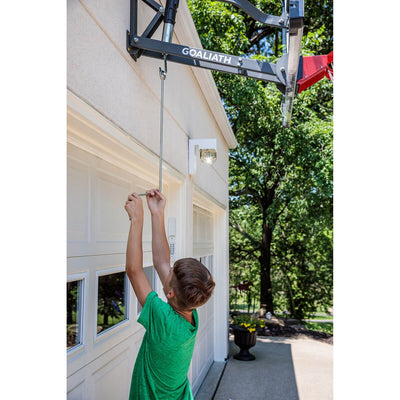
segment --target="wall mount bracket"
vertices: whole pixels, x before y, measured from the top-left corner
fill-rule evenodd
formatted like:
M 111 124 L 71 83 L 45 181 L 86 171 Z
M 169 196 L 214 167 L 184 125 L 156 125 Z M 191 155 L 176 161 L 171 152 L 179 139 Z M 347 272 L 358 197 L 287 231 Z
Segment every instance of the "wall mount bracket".
M 141 0 L 155 11 L 155 15 L 141 35 L 137 33 L 138 7 L 138 0 L 130 0 L 130 30 L 126 32 L 126 46 L 128 52 L 136 62 L 142 55 L 145 56 L 187 65 L 251 78 L 275 83 L 280 91 L 284 94 L 283 115 L 283 126 L 289 126 L 292 112 L 293 100 L 298 86 L 297 82 L 301 68 L 300 48 L 304 22 L 304 0 L 283 0 L 282 15 L 276 16 L 267 14 L 259 10 L 247 0 L 216 0 L 234 5 L 257 21 L 265 25 L 283 29 L 287 44 L 287 52 L 275 63 L 264 62 L 239 56 L 232 55 L 171 43 L 176 14 L 180 0 L 167 0 L 165 8 L 154 0 Z M 163 40 L 156 40 L 151 38 L 163 21 L 164 23 Z

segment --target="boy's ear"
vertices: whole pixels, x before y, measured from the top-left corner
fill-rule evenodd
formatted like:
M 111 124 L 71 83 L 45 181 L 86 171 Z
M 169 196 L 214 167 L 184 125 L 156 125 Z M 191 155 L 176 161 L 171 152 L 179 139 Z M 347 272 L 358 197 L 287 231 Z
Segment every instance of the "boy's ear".
M 169 299 L 173 299 L 171 298 L 175 297 L 175 293 L 173 288 L 171 288 L 167 294 L 167 298 Z

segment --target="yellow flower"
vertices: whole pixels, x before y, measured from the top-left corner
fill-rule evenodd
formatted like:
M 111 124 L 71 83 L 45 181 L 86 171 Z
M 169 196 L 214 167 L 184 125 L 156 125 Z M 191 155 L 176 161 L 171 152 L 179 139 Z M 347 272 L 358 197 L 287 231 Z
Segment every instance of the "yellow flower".
M 250 328 L 248 329 L 250 333 L 255 331 L 255 328 Z

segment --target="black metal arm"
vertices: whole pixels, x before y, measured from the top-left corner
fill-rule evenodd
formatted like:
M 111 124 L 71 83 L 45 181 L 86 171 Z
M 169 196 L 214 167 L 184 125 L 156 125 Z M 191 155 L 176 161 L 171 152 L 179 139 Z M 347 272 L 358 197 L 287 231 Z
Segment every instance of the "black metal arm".
M 216 1 L 228 3 L 233 5 L 240 9 L 250 16 L 254 19 L 266 25 L 281 28 L 289 28 L 289 16 L 288 12 L 284 9 L 281 16 L 277 16 L 266 14 L 258 9 L 252 4 L 246 0 L 216 0 Z

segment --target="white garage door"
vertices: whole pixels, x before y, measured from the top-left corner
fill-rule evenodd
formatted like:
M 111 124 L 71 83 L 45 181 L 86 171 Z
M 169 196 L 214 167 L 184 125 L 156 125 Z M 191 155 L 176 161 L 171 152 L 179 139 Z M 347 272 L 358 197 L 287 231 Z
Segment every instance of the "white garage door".
M 128 399 L 132 369 L 145 330 L 136 321 L 139 310 L 137 301 L 125 275 L 125 260 L 126 242 L 129 229 L 129 220 L 123 207 L 128 194 L 134 191 L 142 192 L 151 187 L 149 183 L 95 156 L 72 145 L 68 145 L 68 195 L 67 226 L 68 230 L 67 295 L 67 317 L 68 399 L 123 400 Z M 151 231 L 149 210 L 145 207 L 145 222 L 143 238 L 145 271 L 153 283 L 153 288 L 157 290 L 151 261 Z
M 199 317 L 199 330 L 197 335 L 192 364 L 192 388 L 194 393 L 198 390 L 210 367 L 214 358 L 214 294 L 207 303 L 198 309 Z M 213 243 L 214 243 L 213 232 L 213 215 L 208 211 L 194 205 L 193 210 L 193 256 L 198 259 L 214 274 L 213 257 L 214 250 Z

